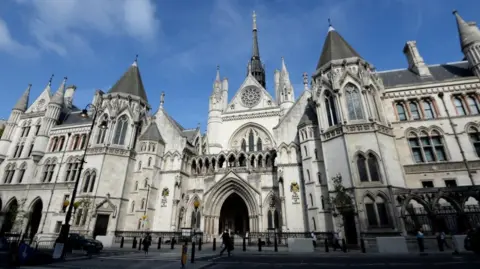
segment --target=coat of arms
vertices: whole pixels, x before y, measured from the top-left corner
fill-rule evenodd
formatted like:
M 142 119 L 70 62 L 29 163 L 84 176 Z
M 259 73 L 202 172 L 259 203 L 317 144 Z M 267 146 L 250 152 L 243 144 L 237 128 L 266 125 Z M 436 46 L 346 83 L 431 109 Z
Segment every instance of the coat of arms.
M 168 188 L 164 188 L 162 192 L 162 197 L 166 197 L 169 196 L 169 189 Z
M 300 190 L 300 188 L 297 182 L 292 182 L 290 186 L 290 191 L 293 193 L 298 193 Z

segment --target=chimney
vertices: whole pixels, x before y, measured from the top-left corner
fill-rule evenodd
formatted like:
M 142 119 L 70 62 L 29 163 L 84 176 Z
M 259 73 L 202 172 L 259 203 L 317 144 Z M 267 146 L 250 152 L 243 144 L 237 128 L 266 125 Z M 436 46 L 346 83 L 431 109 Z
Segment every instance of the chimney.
M 67 86 L 65 91 L 64 98 L 64 102 L 68 109 L 72 107 L 73 100 L 73 96 L 75 92 L 76 88 L 76 86 L 74 85 L 69 85 L 71 86 Z
M 407 59 L 409 67 L 409 71 L 410 70 L 415 73 L 419 76 L 422 77 L 426 77 L 431 76 L 431 74 L 428 67 L 425 63 L 417 48 L 416 41 L 407 41 L 403 50 L 403 51 Z

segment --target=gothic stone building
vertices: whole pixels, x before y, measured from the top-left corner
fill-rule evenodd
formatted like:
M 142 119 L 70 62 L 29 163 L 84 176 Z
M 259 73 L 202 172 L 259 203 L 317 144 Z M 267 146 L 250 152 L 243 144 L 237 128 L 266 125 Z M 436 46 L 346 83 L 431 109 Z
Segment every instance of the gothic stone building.
M 480 166 L 480 98 L 480 31 L 475 24 L 466 22 L 455 12 L 464 60 L 446 64 L 429 65 L 425 63 L 414 41 L 407 42 L 403 52 L 407 58 L 408 68 L 378 72 L 330 25 L 318 63 L 310 81 L 306 74 L 300 96 L 296 97 L 284 59 L 274 74 L 273 96 L 267 89 L 264 66 L 261 61 L 255 15 L 253 26 L 253 48 L 244 83 L 235 86 L 233 99 L 228 99 L 230 89 L 228 79 L 222 79 L 218 68 L 209 102 L 207 133 L 202 133 L 199 128 L 187 129 L 173 119 L 164 108 L 164 93 L 157 111 L 152 111 L 136 60 L 108 92 L 96 91 L 88 117 L 82 117 L 82 109 L 74 105 L 75 86 L 68 86 L 65 79 L 55 92 L 50 81 L 40 96 L 30 103 L 30 85 L 12 109 L 0 142 L 0 206 L 3 217 L 2 231 L 15 231 L 29 234 L 59 232 L 75 181 L 80 180 L 71 229 L 101 235 L 124 231 L 178 231 L 185 228 L 200 230 L 207 235 L 216 235 L 226 228 L 241 234 L 273 230 L 287 232 L 314 231 L 323 232 L 342 231 L 351 243 L 363 232 L 406 232 L 413 222 L 406 217 L 412 209 L 433 210 L 434 205 L 461 211 L 472 205 L 478 209 L 478 192 L 458 199 L 440 195 L 442 189 L 478 185 L 480 177 L 476 171 Z M 428 205 L 422 195 L 404 196 L 419 188 L 433 190 Z M 87 160 L 80 172 L 80 160 L 85 151 Z M 346 206 L 353 207 L 348 214 L 340 210 Z M 342 193 L 347 199 L 337 199 Z M 426 229 L 430 223 L 420 223 Z

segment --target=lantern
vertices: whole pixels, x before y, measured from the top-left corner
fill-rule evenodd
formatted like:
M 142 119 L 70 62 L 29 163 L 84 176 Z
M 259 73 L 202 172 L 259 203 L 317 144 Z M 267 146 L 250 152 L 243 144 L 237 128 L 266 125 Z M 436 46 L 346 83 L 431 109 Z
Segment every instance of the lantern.
M 199 205 L 200 207 L 200 202 L 197 200 L 195 200 L 193 204 L 196 210 L 197 208 L 198 210 Z
M 144 220 L 148 219 L 147 218 L 147 215 L 143 215 L 142 218 Z
M 81 204 L 81 202 L 80 201 L 76 201 L 76 203 L 75 201 L 73 205 L 76 210 Z
M 65 200 L 63 204 L 65 207 L 69 206 L 70 202 L 67 200 Z

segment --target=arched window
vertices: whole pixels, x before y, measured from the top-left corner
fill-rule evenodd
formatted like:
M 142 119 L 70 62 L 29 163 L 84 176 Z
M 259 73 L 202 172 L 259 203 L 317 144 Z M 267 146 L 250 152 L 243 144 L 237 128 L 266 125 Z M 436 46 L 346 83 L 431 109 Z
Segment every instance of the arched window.
M 88 173 L 85 173 L 84 182 L 83 189 L 81 190 L 85 193 L 88 192 L 90 181 L 90 172 L 86 172 Z
M 467 96 L 466 98 L 467 102 L 470 112 L 470 114 L 474 115 L 479 114 L 479 109 L 478 102 L 475 96 Z
M 247 147 L 245 139 L 243 139 L 242 142 L 241 146 L 241 150 L 245 152 Z
M 15 173 L 15 164 L 11 163 L 13 164 L 10 164 L 5 167 L 4 182 L 5 184 L 9 184 L 11 183 Z
M 91 194 L 94 190 L 94 188 L 96 181 L 96 173 L 94 170 L 91 174 L 90 180 L 90 184 L 89 191 Z
M 145 209 L 146 203 L 146 199 L 144 198 L 142 198 L 141 203 L 141 209 Z
M 377 196 L 375 200 L 370 196 L 366 196 L 364 200 L 365 209 L 366 215 L 368 222 L 368 226 L 374 228 L 391 227 L 390 223 L 389 218 L 387 207 L 385 201 L 382 196 Z
M 431 119 L 435 118 L 435 111 L 431 100 L 424 100 L 423 103 L 423 108 L 425 119 Z
M 56 150 L 57 145 L 58 141 L 58 137 L 53 137 L 51 140 L 50 147 L 50 151 L 52 152 Z
M 138 189 L 138 181 L 135 181 L 134 186 L 134 191 L 137 191 Z
M 258 137 L 257 142 L 257 151 L 262 151 L 262 141 L 260 137 Z
M 308 157 L 308 153 L 307 148 L 308 147 L 304 146 L 305 157 Z
M 153 158 L 149 157 L 148 162 L 148 167 L 152 166 L 151 165 L 152 159 Z
M 480 133 L 477 127 L 470 127 L 468 130 L 468 132 L 469 136 L 474 148 L 476 153 L 479 158 L 480 156 Z
M 67 169 L 66 174 L 65 181 L 75 181 L 79 169 L 80 163 L 80 161 L 76 158 L 72 158 L 67 165 Z
M 274 228 L 273 225 L 273 215 L 271 210 L 269 210 L 267 215 L 268 221 L 267 219 L 268 224 L 268 228 L 270 229 Z
M 144 188 L 148 188 L 149 182 L 147 177 L 144 181 Z
M 316 222 L 314 217 L 312 217 L 312 223 L 313 229 L 315 232 L 316 228 Z
M 79 146 L 80 141 L 80 137 L 79 135 L 75 135 L 73 138 L 71 146 L 71 150 L 77 150 Z
M 192 211 L 191 216 L 191 223 L 190 227 L 193 228 L 197 227 L 196 226 L 196 216 L 195 211 Z
M 64 149 L 65 141 L 65 137 L 63 136 L 61 136 L 58 141 L 58 145 L 56 151 L 62 151 Z
M 420 119 L 420 114 L 419 110 L 418 105 L 416 102 L 412 101 L 409 103 L 410 111 L 411 115 L 413 120 L 417 120 Z
M 18 183 L 22 183 L 26 170 L 26 164 L 25 162 L 20 166 L 18 178 Z
M 81 142 L 80 149 L 85 149 L 85 148 L 87 145 L 87 136 L 86 134 L 82 134 L 80 140 L 81 138 Z
M 360 91 L 357 87 L 352 84 L 348 84 L 345 88 L 345 92 L 347 104 L 348 114 L 350 120 L 360 120 L 365 118 L 365 116 L 363 110 L 362 97 Z
M 408 139 L 409 145 L 416 163 L 433 162 L 445 161 L 447 160 L 445 148 L 443 142 L 443 138 L 438 131 L 433 130 L 430 135 L 426 132 L 422 131 L 418 137 L 415 133 L 409 133 Z
M 253 152 L 255 150 L 255 146 L 254 144 L 255 140 L 254 139 L 254 135 L 253 130 L 250 130 L 248 140 L 249 145 L 248 146 L 250 152 Z
M 403 104 L 401 103 L 397 103 L 396 106 L 397 114 L 400 121 L 405 121 L 407 120 L 407 116 L 405 108 Z
M 99 144 L 103 144 L 105 141 L 106 134 L 107 130 L 106 128 L 102 128 L 98 127 L 97 130 L 97 138 L 96 143 Z M 108 121 L 108 115 L 104 115 L 102 120 L 99 121 L 99 126 L 103 123 L 107 123 Z
M 314 207 L 314 203 L 313 196 L 311 193 L 309 194 L 311 207 Z
M 307 174 L 307 179 L 309 183 L 311 180 L 310 172 L 307 168 L 306 172 Z
M 332 93 L 328 91 L 326 91 L 325 94 L 325 106 L 327 118 L 329 126 L 333 126 L 338 124 L 337 112 L 336 105 L 336 100 Z
M 321 207 L 323 211 L 325 208 L 325 204 L 324 197 L 322 194 L 321 199 Z
M 317 149 L 314 149 L 315 160 L 318 160 L 318 153 Z
M 462 98 L 459 96 L 455 96 L 453 100 L 457 113 L 457 115 L 466 115 L 466 111 Z
M 142 162 L 140 160 L 138 163 L 138 169 L 136 170 L 141 170 L 142 166 Z
M 380 181 L 381 177 L 379 170 L 379 168 L 378 161 L 376 157 L 373 153 L 369 153 L 366 158 L 363 154 L 358 154 L 357 157 L 357 166 L 359 178 L 361 182 L 367 182 L 371 181 L 373 182 Z
M 133 201 L 132 200 L 130 208 L 130 212 L 133 213 L 135 209 L 135 202 Z
M 128 118 L 126 115 L 122 115 L 118 120 L 116 126 L 115 134 L 114 135 L 113 144 L 122 145 L 124 145 L 128 128 Z
M 197 211 L 196 214 L 196 220 L 195 218 L 196 222 L 196 229 L 200 229 L 201 220 L 201 216 L 200 211 Z

